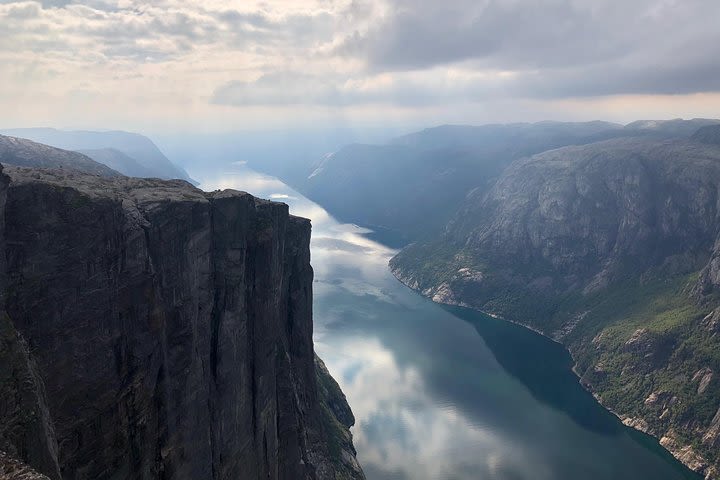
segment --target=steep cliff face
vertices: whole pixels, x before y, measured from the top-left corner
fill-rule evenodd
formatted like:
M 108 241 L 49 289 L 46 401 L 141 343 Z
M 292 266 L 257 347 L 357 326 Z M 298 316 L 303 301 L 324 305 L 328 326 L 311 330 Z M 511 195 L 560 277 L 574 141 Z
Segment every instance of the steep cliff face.
M 718 426 L 720 421 L 720 339 L 718 335 L 720 266 L 720 146 L 689 140 L 634 139 L 615 140 L 549 151 L 511 164 L 488 193 L 472 192 L 441 238 L 408 247 L 390 262 L 396 277 L 438 302 L 463 305 L 494 313 L 525 324 L 568 345 L 583 381 L 603 403 L 617 412 L 627 423 L 657 436 L 663 444 L 691 467 L 714 479 L 720 470 Z
M 6 310 L 34 365 L 47 401 L 48 422 L 55 441 L 58 472 L 33 460 L 35 450 L 10 452 L 52 479 L 186 479 L 288 479 L 363 478 L 357 462 L 336 462 L 323 433 L 327 423 L 319 399 L 312 341 L 312 271 L 309 261 L 310 221 L 288 215 L 287 205 L 259 200 L 246 193 L 233 191 L 203 193 L 185 182 L 119 178 L 107 179 L 65 171 L 35 170 L 8 167 L 9 182 L 5 212 Z M 344 452 L 354 460 L 354 451 Z

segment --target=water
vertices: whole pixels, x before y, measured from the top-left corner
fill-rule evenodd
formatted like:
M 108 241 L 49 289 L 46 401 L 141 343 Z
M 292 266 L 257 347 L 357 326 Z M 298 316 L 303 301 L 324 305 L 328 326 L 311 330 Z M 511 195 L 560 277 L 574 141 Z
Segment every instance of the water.
M 653 439 L 623 426 L 581 388 L 571 370 L 570 358 L 562 347 L 524 328 L 469 310 L 438 306 L 404 287 L 391 276 L 386 264 L 395 251 L 367 238 L 365 229 L 338 223 L 321 208 L 274 178 L 261 175 L 238 163 L 221 172 L 191 172 L 205 190 L 232 188 L 289 203 L 292 213 L 313 219 L 312 262 L 315 270 L 314 311 L 316 349 L 346 394 L 358 421 L 353 431 L 358 456 L 369 480 L 409 479 L 594 480 L 698 478 L 667 454 Z

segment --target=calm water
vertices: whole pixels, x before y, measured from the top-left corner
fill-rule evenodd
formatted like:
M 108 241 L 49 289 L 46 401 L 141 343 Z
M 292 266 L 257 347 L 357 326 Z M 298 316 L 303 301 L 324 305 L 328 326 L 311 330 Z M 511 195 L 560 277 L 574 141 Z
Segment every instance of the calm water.
M 319 207 L 274 178 L 261 175 L 238 163 L 220 173 L 190 172 L 202 182 L 202 189 L 234 188 L 290 204 L 292 213 L 313 219 L 312 261 L 315 270 L 314 313 L 316 348 L 347 396 L 358 421 L 353 431 L 358 456 L 369 480 L 404 479 L 592 480 L 643 479 L 653 480 L 697 478 L 659 447 L 656 441 L 625 427 L 602 408 L 579 385 L 571 370 L 570 358 L 560 346 L 524 328 L 468 310 L 438 306 L 405 288 L 391 276 L 386 264 L 394 251 L 362 236 L 366 231 L 355 226 L 339 224 Z

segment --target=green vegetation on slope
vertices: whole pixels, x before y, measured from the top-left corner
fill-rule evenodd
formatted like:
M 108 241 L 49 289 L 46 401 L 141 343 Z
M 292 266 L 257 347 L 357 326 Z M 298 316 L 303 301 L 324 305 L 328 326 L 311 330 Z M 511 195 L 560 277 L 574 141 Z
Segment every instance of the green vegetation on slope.
M 531 279 L 547 277 L 547 285 L 555 281 L 544 269 L 507 272 L 475 256 L 465 247 L 453 247 L 447 244 L 412 245 L 392 260 L 391 265 L 398 276 L 430 296 L 442 290 L 439 286 L 447 283 L 455 296 L 448 303 L 462 303 L 527 325 L 559 340 L 567 346 L 577 363 L 576 368 L 583 383 L 599 396 L 604 405 L 623 416 L 643 420 L 638 426 L 659 437 L 670 434 L 682 444 L 688 445 L 715 466 L 720 459 L 715 439 L 702 440 L 718 411 L 720 399 L 720 335 L 709 333 L 705 318 L 711 310 L 697 303 L 691 292 L 698 279 L 698 272 L 675 274 L 659 270 L 633 275 L 630 267 L 623 278 L 593 293 L 583 294 L 577 290 L 555 291 L 533 283 Z M 483 273 L 482 280 L 466 282 L 457 271 L 462 268 L 471 268 Z

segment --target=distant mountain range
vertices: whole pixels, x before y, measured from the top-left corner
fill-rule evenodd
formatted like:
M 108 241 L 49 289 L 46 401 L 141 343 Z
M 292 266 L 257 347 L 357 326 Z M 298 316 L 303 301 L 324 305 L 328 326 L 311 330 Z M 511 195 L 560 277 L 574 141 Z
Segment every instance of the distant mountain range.
M 119 172 L 102 163 L 98 163 L 87 156 L 80 153 L 60 149 L 35 142 L 22 138 L 0 135 L 0 163 L 25 167 L 61 169 L 74 170 L 106 177 L 121 176 Z
M 384 144 L 373 145 L 357 144 L 348 145 L 318 160 L 312 168 L 306 168 L 305 175 L 282 176 L 282 171 L 268 171 L 272 174 L 278 174 L 308 197 L 322 205 L 338 218 L 382 230 L 405 243 L 438 232 L 459 207 L 466 194 L 472 190 L 486 191 L 505 168 L 513 161 L 526 156 L 569 145 L 582 145 L 613 138 L 630 137 L 668 138 L 689 136 L 702 127 L 715 124 L 715 120 L 695 119 L 687 121 L 683 120 L 634 122 L 626 126 L 600 121 L 577 123 L 549 122 L 475 126 L 440 126 L 395 138 Z
M 149 138 L 138 134 L 120 131 L 68 131 L 49 128 L 23 128 L 0 131 L 0 134 L 27 139 L 65 150 L 79 151 L 89 157 L 127 176 L 144 177 L 152 177 L 164 179 L 181 179 L 193 182 L 185 170 L 172 163 Z

